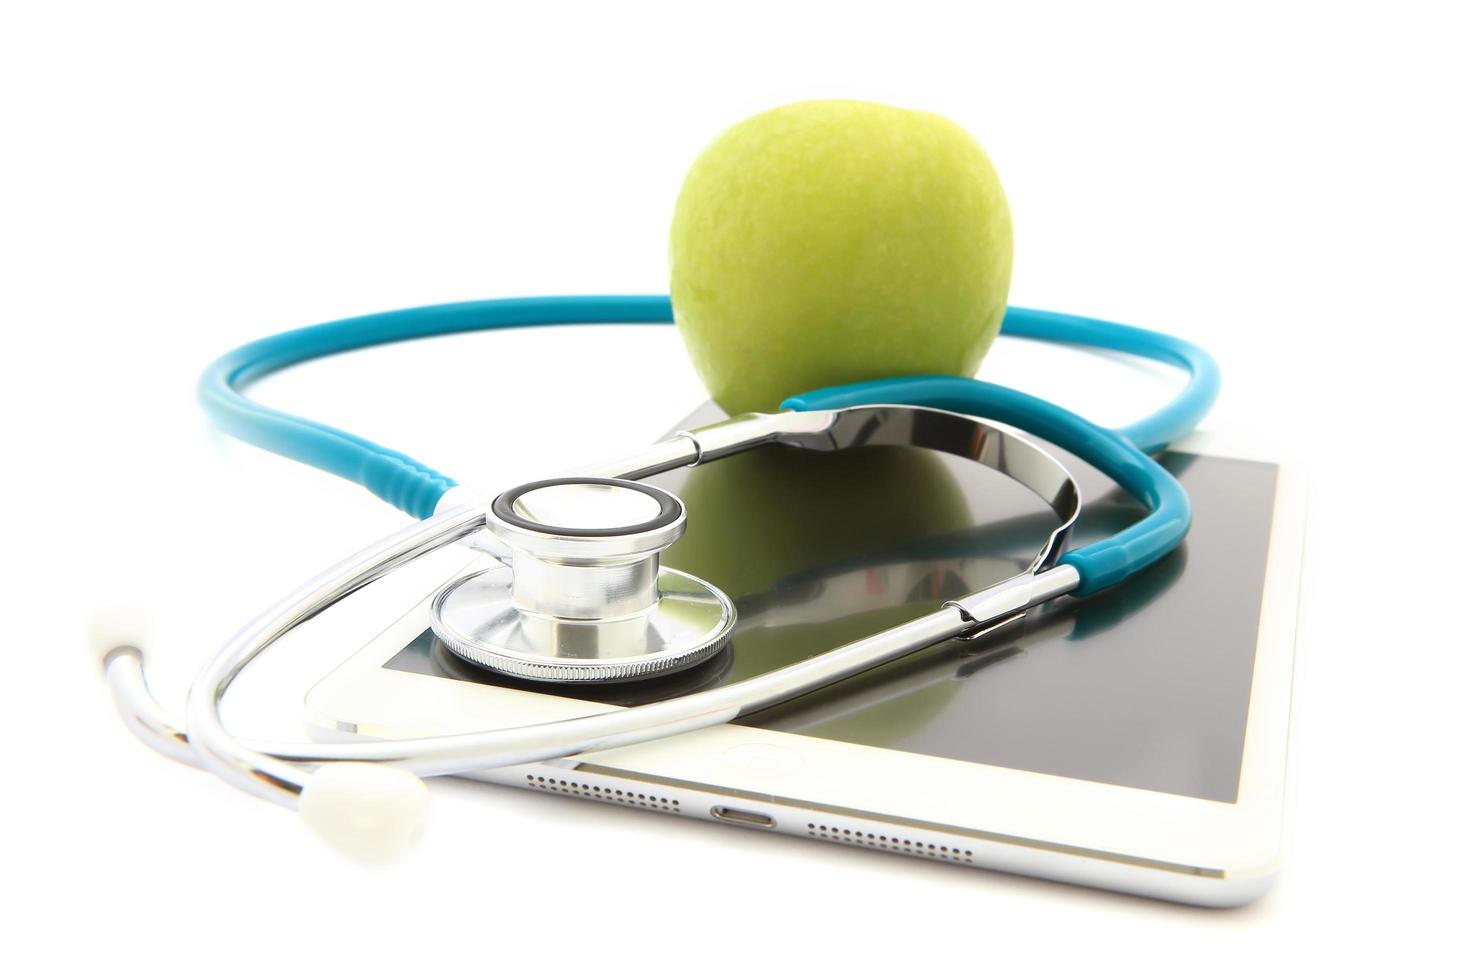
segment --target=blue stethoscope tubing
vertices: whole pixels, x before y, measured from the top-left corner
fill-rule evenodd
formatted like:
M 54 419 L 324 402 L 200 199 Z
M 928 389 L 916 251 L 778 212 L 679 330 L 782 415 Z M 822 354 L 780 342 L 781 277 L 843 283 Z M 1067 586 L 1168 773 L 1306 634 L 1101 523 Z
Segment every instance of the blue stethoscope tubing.
M 1111 430 L 1041 398 L 988 382 L 952 376 L 918 376 L 867 381 L 795 395 L 782 403 L 782 410 L 828 410 L 866 404 L 902 404 L 959 412 L 1011 425 L 1069 451 L 1104 473 L 1150 509 L 1150 514 L 1105 540 L 1070 550 L 1058 560 L 1075 568 L 1080 581 L 1073 595 L 1086 595 L 1118 583 L 1173 551 L 1185 538 L 1192 518 L 1188 496 L 1175 478 L 1149 456 L 1193 431 L 1219 395 L 1220 373 L 1214 359 L 1195 344 L 1166 334 L 1079 316 L 1010 306 L 1001 329 L 1008 336 L 1107 350 L 1158 361 L 1185 370 L 1189 380 L 1166 406 L 1132 425 Z M 670 324 L 675 318 L 667 295 L 616 295 L 508 298 L 427 306 L 354 317 L 283 332 L 237 347 L 209 365 L 198 384 L 201 401 L 214 423 L 239 439 L 353 481 L 416 518 L 427 518 L 455 481 L 408 456 L 342 430 L 261 405 L 240 393 L 246 385 L 283 368 L 332 354 L 398 341 L 490 329 L 598 324 Z

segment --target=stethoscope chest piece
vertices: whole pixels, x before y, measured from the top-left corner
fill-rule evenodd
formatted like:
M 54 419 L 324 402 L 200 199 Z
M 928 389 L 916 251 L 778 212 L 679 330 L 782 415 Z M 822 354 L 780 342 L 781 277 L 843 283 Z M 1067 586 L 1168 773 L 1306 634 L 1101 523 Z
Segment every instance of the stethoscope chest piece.
M 509 551 L 508 565 L 470 574 L 447 585 L 431 602 L 431 628 L 448 650 L 473 664 L 519 678 L 557 682 L 626 681 L 663 675 L 699 664 L 720 650 L 736 622 L 733 604 L 720 590 L 694 576 L 660 566 L 659 555 L 683 534 L 687 520 L 683 503 L 663 490 L 626 480 L 575 477 L 529 483 L 504 492 L 494 499 L 485 518 L 487 527 Z

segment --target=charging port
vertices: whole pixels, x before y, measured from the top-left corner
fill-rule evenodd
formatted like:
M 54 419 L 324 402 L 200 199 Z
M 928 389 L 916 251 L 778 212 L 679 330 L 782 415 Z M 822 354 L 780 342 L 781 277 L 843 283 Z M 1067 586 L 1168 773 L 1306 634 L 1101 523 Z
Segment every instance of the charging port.
M 724 806 L 713 806 L 710 812 L 712 816 L 718 820 L 739 825 L 763 828 L 775 828 L 775 822 L 773 818 L 765 814 Z

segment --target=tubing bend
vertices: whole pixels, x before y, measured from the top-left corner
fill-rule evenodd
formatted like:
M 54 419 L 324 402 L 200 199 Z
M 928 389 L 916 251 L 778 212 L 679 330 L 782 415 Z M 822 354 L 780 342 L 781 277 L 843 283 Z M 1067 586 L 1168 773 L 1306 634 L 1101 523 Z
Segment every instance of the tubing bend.
M 105 680 L 117 712 L 127 729 L 145 745 L 173 761 L 201 770 L 203 764 L 191 741 L 182 721 L 160 704 L 148 685 L 142 656 L 136 647 L 123 647 L 107 657 Z M 246 739 L 236 740 L 251 751 L 267 756 L 314 765 L 333 760 L 323 758 L 315 743 L 293 743 Z
M 934 612 L 787 667 L 761 674 L 742 682 L 635 707 L 613 708 L 601 713 L 525 726 L 452 735 L 332 744 L 278 745 L 270 749 L 317 763 L 344 761 L 386 763 L 424 776 L 451 775 L 570 756 L 664 738 L 720 724 L 791 699 L 969 631 L 973 624 L 959 608 L 943 607 Z
M 114 704 L 126 727 L 141 741 L 155 751 L 177 762 L 194 767 L 201 765 L 181 723 L 161 707 L 148 687 L 143 667 L 141 651 L 132 646 L 115 650 L 107 659 L 105 677 Z
M 1073 569 L 1061 566 L 1035 574 L 1027 573 L 908 622 L 800 662 L 735 684 L 655 703 L 533 725 L 452 735 L 336 744 L 255 743 L 251 754 L 273 764 L 294 759 L 289 769 L 305 773 L 301 766 L 341 761 L 373 762 L 401 767 L 422 776 L 458 774 L 580 754 L 668 737 L 722 723 L 787 701 L 943 641 L 969 635 L 1068 590 L 1077 581 Z
M 484 524 L 484 511 L 472 505 L 467 505 L 417 523 L 356 554 L 294 592 L 241 630 L 207 665 L 190 688 L 186 708 L 187 739 L 199 763 L 228 782 L 261 798 L 295 808 L 310 771 L 300 765 L 256 750 L 240 742 L 225 730 L 219 714 L 220 703 L 230 683 L 254 658 L 292 628 L 360 588 L 408 562 L 468 534 Z
M 947 605 L 930 614 L 799 663 L 733 685 L 652 704 L 535 725 L 455 735 L 335 744 L 240 741 L 224 729 L 216 709 L 232 678 L 287 628 L 273 629 L 285 616 L 249 626 L 209 664 L 190 692 L 188 732 L 160 706 L 147 687 L 140 657 L 133 650 L 120 653 L 108 663 L 107 678 L 115 703 L 128 728 L 148 746 L 177 761 L 214 772 L 228 782 L 266 800 L 295 809 L 311 768 L 327 762 L 352 761 L 389 764 L 426 776 L 457 774 L 579 754 L 672 736 L 718 724 L 772 706 L 972 630 L 975 622 L 961 607 Z

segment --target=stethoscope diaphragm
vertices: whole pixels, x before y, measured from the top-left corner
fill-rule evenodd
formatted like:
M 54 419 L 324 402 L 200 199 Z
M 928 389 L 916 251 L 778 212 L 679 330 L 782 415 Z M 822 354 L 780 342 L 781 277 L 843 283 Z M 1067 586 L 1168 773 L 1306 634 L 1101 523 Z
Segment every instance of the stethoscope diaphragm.
M 698 577 L 660 566 L 659 555 L 683 534 L 687 518 L 683 503 L 663 490 L 625 480 L 575 477 L 541 481 L 513 488 L 495 498 L 487 513 L 487 528 L 509 552 L 503 566 L 471 573 L 446 585 L 431 602 L 431 627 L 447 649 L 473 664 L 515 677 L 545 682 L 596 683 L 653 678 L 695 666 L 719 651 L 736 623 L 735 606 L 723 592 Z

